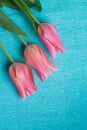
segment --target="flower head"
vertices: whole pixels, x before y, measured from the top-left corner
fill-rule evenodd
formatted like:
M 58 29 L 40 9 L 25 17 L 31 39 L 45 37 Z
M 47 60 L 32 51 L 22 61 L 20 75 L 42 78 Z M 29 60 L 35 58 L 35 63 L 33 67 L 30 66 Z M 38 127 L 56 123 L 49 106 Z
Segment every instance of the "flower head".
M 56 51 L 60 52 L 61 53 L 65 51 L 66 50 L 61 41 L 55 27 L 53 25 L 44 23 L 44 24 L 39 25 L 38 30 L 38 34 L 41 39 L 49 51 L 50 53 L 53 57 L 54 59 L 56 56 Z
M 50 74 L 51 76 L 51 72 L 50 69 L 54 70 L 55 72 L 57 70 L 56 66 L 51 63 L 51 62 L 47 57 L 43 51 L 39 46 L 32 44 L 34 45 L 28 45 L 25 49 L 24 54 L 24 58 L 27 64 L 33 67 L 37 72 L 41 80 L 44 81 Z
M 37 88 L 34 83 L 34 79 L 33 74 L 31 70 L 27 65 L 20 63 L 15 63 L 11 65 L 9 69 L 9 74 L 12 80 L 19 92 L 23 100 L 24 100 L 26 96 L 30 96 L 35 92 L 33 91 L 37 90 Z

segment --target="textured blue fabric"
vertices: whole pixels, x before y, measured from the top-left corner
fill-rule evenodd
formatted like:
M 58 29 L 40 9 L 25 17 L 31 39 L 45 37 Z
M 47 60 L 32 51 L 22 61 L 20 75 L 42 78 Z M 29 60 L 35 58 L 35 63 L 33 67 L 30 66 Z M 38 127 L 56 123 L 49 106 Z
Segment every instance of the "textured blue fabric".
M 8 74 L 8 70 L 10 63 L 8 59 L 0 48 L 0 130 L 87 130 L 87 38 L 87 0 L 48 0 L 50 1 L 45 0 L 41 0 L 43 7 L 43 11 L 41 14 L 33 10 L 32 10 L 36 17 L 42 22 L 46 22 L 51 23 L 55 25 L 58 31 L 62 41 L 65 46 L 67 50 L 66 53 L 60 54 L 57 53 L 57 57 L 55 61 L 50 55 L 47 50 L 39 39 L 35 34 L 30 24 L 25 16 L 20 12 L 15 11 L 11 9 L 4 8 L 3 11 L 29 35 L 33 38 L 32 43 L 35 43 L 44 49 L 44 50 L 50 59 L 59 69 L 58 73 L 53 72 L 51 77 L 50 77 L 43 83 L 42 83 L 34 70 L 33 71 L 35 79 L 35 82 L 39 89 L 32 97 L 27 97 L 25 101 L 23 102 L 20 97 L 15 87 L 11 81 Z M 23 57 L 23 52 L 24 48 L 20 41 L 17 37 L 10 33 L 9 33 L 0 27 L 0 40 L 5 46 L 16 62 L 17 61 L 24 62 Z

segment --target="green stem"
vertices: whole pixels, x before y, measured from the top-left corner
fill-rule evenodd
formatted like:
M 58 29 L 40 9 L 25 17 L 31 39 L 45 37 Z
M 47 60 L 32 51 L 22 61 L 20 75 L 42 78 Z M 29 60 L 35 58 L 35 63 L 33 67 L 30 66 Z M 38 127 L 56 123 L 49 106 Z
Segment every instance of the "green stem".
M 14 63 L 14 61 L 10 54 L 9 54 L 7 50 L 1 42 L 0 45 L 0 46 L 3 50 L 12 63 Z
M 26 42 L 21 36 L 17 35 L 18 37 L 22 42 L 26 47 L 28 44 Z
M 30 16 L 39 26 L 40 24 L 40 23 L 35 17 L 30 10 L 26 3 L 22 0 L 13 0 L 16 5 L 29 17 Z

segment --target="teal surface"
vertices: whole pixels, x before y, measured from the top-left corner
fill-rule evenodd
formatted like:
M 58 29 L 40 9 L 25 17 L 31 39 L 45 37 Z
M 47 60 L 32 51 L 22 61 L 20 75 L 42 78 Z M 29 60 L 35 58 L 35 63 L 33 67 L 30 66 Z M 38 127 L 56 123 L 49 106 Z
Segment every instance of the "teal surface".
M 37 37 L 34 32 L 30 24 L 25 16 L 20 12 L 5 8 L 3 9 L 5 13 L 27 33 L 31 36 L 33 40 L 32 43 L 35 43 L 44 49 L 44 50 L 52 62 L 59 68 L 59 72 L 53 72 L 52 76 L 47 79 L 44 83 L 41 82 L 34 70 L 33 71 L 35 79 L 35 82 L 39 89 L 32 97 L 27 97 L 25 101 L 23 102 L 20 97 L 15 87 L 11 81 L 8 74 L 8 70 L 10 63 L 8 59 L 0 48 L 0 130 L 87 130 L 87 0 L 48 0 L 50 1 L 45 0 L 41 0 L 43 7 L 43 12 L 40 14 L 33 10 L 36 16 L 40 21 L 54 24 L 56 26 L 62 41 L 65 46 L 67 50 L 64 54 L 57 54 L 56 60 L 53 60 L 52 58 L 42 43 Z M 2 28 L 0 28 L 0 40 L 5 46 L 16 62 L 17 61 L 24 62 L 23 57 L 23 52 L 24 48 L 22 44 L 17 37 L 10 33 L 9 33 Z

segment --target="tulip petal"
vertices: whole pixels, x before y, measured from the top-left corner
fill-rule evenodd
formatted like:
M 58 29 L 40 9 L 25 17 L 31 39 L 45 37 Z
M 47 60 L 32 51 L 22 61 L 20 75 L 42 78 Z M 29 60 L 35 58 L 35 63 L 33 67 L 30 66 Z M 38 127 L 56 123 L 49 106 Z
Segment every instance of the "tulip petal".
M 55 45 L 55 49 L 56 47 L 59 52 L 64 52 L 65 51 L 65 47 L 63 45 L 57 32 L 55 27 L 53 25 L 49 24 L 45 24 L 43 25 L 45 29 L 44 32 L 45 30 L 44 35 L 44 36 L 46 39 L 50 39 L 49 40 L 53 45 L 54 47 Z
M 29 76 L 29 80 L 34 84 L 34 77 L 32 72 L 31 69 L 27 69 L 28 75 L 30 75 L 32 76 Z
M 56 52 L 55 48 L 51 43 L 49 40 L 44 37 L 43 38 L 42 32 L 38 31 L 41 33 L 38 34 L 42 41 L 45 45 L 54 59 L 56 58 Z
M 29 92 L 30 97 L 34 92 L 34 90 L 32 86 L 33 86 L 34 82 L 34 80 L 32 72 L 30 68 L 23 64 L 21 64 L 21 69 L 19 65 L 17 69 L 16 67 L 16 73 L 17 77 L 20 81 L 22 84 L 24 88 L 25 92 Z
M 47 67 L 53 70 L 56 71 L 58 70 L 56 66 L 51 62 L 43 51 L 39 46 L 38 48 L 42 56 L 43 62 L 46 66 L 49 66 Z
M 15 68 L 14 70 L 12 65 L 9 70 L 9 74 L 12 80 L 19 92 L 23 100 L 25 99 L 25 93 L 23 87 L 20 83 L 16 77 L 15 72 Z
M 32 56 L 30 56 L 31 52 L 29 48 L 28 52 L 26 52 L 27 56 L 24 56 L 27 64 L 33 67 L 34 67 L 34 68 L 37 72 L 41 80 L 43 81 L 51 74 L 50 70 L 51 69 L 47 67 L 43 62 L 42 56 L 39 51 L 37 46 L 35 44 L 33 50 L 34 48 L 33 52 L 34 51 L 32 54 Z M 36 47 L 37 47 L 37 48 L 36 49 Z M 34 57 L 35 57 L 35 58 L 34 59 Z M 37 63 L 37 61 L 38 61 L 38 62 Z

